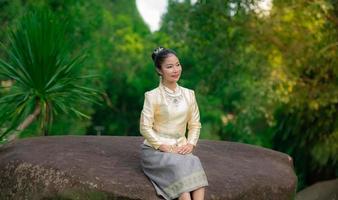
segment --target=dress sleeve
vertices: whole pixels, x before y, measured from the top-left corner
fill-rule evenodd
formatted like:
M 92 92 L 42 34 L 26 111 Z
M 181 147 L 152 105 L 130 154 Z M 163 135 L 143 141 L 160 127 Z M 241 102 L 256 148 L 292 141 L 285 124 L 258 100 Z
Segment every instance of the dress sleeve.
M 152 102 L 153 100 L 149 94 L 150 93 L 146 92 L 145 95 L 143 108 L 141 113 L 140 122 L 140 132 L 143 137 L 156 149 L 157 149 L 160 147 L 161 143 L 158 138 L 157 135 L 157 133 L 153 130 L 154 116 L 154 103 Z
M 190 105 L 188 123 L 188 143 L 192 144 L 195 146 L 196 146 L 199 138 L 200 132 L 201 127 L 199 109 L 196 100 L 194 91 L 192 91 L 192 104 Z

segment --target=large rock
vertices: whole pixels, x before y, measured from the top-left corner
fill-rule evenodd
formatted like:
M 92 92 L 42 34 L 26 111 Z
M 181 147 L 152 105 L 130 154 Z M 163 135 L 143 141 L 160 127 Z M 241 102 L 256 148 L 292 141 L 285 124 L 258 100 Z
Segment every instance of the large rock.
M 296 200 L 338 200 L 338 179 L 333 179 L 335 180 L 324 181 L 316 183 L 304 189 L 296 194 Z
M 161 199 L 156 196 L 155 191 L 149 180 L 142 172 L 140 166 L 140 145 L 143 141 L 143 137 L 95 136 L 53 136 L 24 139 L 0 147 L 0 199 L 82 199 L 145 199 L 150 200 Z M 288 200 L 294 198 L 297 179 L 295 175 L 292 163 L 285 154 L 271 150 L 250 145 L 230 142 L 201 140 L 194 152 L 200 159 L 205 169 L 209 184 L 206 190 L 206 199 L 243 200 Z

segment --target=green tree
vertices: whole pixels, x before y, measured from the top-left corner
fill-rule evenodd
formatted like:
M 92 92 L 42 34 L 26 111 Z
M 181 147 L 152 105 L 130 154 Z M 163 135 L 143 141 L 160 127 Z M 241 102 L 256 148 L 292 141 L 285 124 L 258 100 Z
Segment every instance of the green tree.
M 338 177 L 338 119 L 338 50 L 338 22 L 337 24 L 338 14 L 335 1 L 276 1 L 269 20 L 264 21 L 259 28 L 263 33 L 263 37 L 268 38 L 269 44 L 265 41 L 260 41 L 266 48 L 268 45 L 279 61 L 275 65 L 275 92 L 282 100 L 275 110 L 276 123 L 274 128 L 273 148 L 286 152 L 294 157 L 296 171 L 300 178 L 299 189 L 318 181 Z
M 7 52 L 9 61 L 0 60 L 0 73 L 11 82 L 11 86 L 4 96 L 0 98 L 0 122 L 1 132 L 0 139 L 3 139 L 5 135 L 12 131 L 21 131 L 31 124 L 34 120 L 39 119 L 41 133 L 47 135 L 53 120 L 54 116 L 60 113 L 75 114 L 76 116 L 89 117 L 78 109 L 76 105 L 80 102 L 92 103 L 97 102 L 95 98 L 98 91 L 81 85 L 87 77 L 79 74 L 85 54 L 81 54 L 74 58 L 70 58 L 69 53 L 70 45 L 66 38 L 65 25 L 56 18 L 52 13 L 45 9 L 38 9 L 29 13 L 22 18 L 14 31 L 10 34 L 10 46 Z
M 337 125 L 337 64 L 337 21 L 337 3 L 333 1 L 273 1 L 273 7 L 268 16 L 256 9 L 258 1 L 239 1 L 216 0 L 200 2 L 194 5 L 187 1 L 181 3 L 177 1 L 170 1 L 168 13 L 164 18 L 162 29 L 165 33 L 165 37 L 158 37 L 160 41 L 180 50 L 182 56 L 184 71 L 184 83 L 197 90 L 198 97 L 200 102 L 202 122 L 202 137 L 209 137 L 215 134 L 221 139 L 244 142 L 268 147 L 285 152 L 293 156 L 297 173 L 300 179 L 299 189 L 316 181 L 337 177 L 337 154 L 338 150 Z

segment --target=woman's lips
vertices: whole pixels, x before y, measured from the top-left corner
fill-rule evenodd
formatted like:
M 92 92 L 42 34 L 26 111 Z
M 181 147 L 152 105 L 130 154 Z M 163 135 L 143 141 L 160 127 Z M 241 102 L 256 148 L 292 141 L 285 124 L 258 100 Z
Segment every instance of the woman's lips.
M 173 75 L 172 77 L 174 78 L 178 78 L 180 76 L 178 75 Z

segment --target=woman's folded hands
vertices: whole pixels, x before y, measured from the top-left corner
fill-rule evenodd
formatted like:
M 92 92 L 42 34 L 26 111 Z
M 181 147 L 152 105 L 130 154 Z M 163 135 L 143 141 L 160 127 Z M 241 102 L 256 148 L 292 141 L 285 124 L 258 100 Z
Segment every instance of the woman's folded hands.
M 161 144 L 159 148 L 160 151 L 173 153 L 184 154 L 188 154 L 192 152 L 194 147 L 194 145 L 189 143 L 186 144 L 182 146 L 171 145 Z

